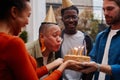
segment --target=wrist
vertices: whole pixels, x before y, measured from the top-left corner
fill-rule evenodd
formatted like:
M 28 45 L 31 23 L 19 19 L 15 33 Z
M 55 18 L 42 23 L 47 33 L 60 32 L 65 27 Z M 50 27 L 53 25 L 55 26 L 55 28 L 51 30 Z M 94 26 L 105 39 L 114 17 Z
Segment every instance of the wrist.
M 67 66 L 67 63 L 65 62 L 63 63 L 59 66 L 57 70 L 61 71 L 62 73 Z
M 100 69 L 100 64 L 97 63 L 97 70 L 99 73 Z

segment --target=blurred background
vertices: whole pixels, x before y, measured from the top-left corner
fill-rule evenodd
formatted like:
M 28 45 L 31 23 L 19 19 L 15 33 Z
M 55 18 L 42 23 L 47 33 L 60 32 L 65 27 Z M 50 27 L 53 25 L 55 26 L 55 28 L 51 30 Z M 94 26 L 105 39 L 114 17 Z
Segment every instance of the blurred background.
M 103 0 L 72 0 L 73 3 L 78 7 L 79 11 L 79 22 L 77 28 L 77 29 L 85 32 L 90 35 L 94 43 L 97 33 L 105 29 L 105 27 L 106 29 L 105 24 L 106 26 L 103 13 L 102 8 Z M 41 24 L 41 22 L 43 22 L 46 15 L 48 9 L 51 4 L 53 7 L 56 19 L 61 29 L 65 28 L 64 27 L 64 26 L 61 20 L 61 16 L 60 12 L 61 8 L 62 0 L 30 0 L 32 8 L 32 14 L 30 18 L 30 22 L 28 26 L 27 24 L 27 27 L 23 29 L 23 31 L 20 35 L 20 37 L 26 42 L 24 43 L 29 42 L 36 40 L 37 38 L 38 40 L 38 33 L 39 27 Z

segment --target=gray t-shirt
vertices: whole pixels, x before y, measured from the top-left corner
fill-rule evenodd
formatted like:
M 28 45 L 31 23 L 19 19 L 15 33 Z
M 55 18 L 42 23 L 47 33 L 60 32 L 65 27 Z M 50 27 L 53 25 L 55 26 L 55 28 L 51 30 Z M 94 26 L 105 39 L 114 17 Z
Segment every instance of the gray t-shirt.
M 86 43 L 84 43 L 84 34 L 82 32 L 78 31 L 77 32 L 77 33 L 73 35 L 64 34 L 63 37 L 62 49 L 61 52 L 63 58 L 66 54 L 67 54 L 70 49 L 84 45 L 85 47 L 86 45 Z M 66 69 L 63 74 L 63 80 L 80 80 L 81 79 L 81 75 L 83 75 L 79 72 L 75 71 Z

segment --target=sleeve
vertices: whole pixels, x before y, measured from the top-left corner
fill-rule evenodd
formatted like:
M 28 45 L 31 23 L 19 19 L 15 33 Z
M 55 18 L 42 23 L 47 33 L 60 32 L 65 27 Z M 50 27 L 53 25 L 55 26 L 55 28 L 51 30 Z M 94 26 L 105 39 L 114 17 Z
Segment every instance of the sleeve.
M 33 67 L 30 61 L 27 50 L 26 50 L 24 42 L 20 39 L 20 38 L 16 37 L 12 39 L 11 39 L 8 44 L 6 48 L 6 54 L 8 55 L 6 59 L 8 65 L 11 70 L 11 71 L 13 74 L 15 79 L 18 80 L 38 80 L 35 69 Z
M 48 77 L 47 77 L 42 80 L 59 80 L 62 75 L 62 74 L 59 70 L 55 70 L 55 71 L 51 73 Z
M 90 39 L 90 35 L 89 37 L 86 33 L 85 35 L 86 47 L 88 51 L 87 54 L 88 55 L 91 50 L 93 46 L 93 43 L 91 37 Z
M 48 73 L 48 71 L 46 67 L 47 66 L 43 66 L 39 68 L 37 68 L 36 72 L 38 76 L 38 78 L 40 78 L 46 74 Z
M 117 65 L 111 65 L 112 72 L 112 76 L 114 80 L 119 80 L 120 78 L 120 74 L 119 76 L 120 72 L 120 64 L 115 64 Z
M 100 37 L 102 34 L 103 33 L 99 33 L 96 38 L 96 40 L 91 51 L 90 50 L 89 56 L 91 57 L 92 61 L 95 61 L 96 63 L 96 57 L 98 53 L 99 47 Z

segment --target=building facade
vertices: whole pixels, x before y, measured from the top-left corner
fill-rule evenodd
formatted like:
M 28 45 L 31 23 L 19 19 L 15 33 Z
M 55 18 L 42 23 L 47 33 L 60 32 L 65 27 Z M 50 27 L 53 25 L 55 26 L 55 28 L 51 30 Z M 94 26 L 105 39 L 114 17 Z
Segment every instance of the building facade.
M 34 40 L 38 39 L 38 31 L 42 21 L 44 21 L 44 19 L 46 15 L 46 13 L 50 5 L 54 6 L 53 7 L 53 9 L 57 9 L 61 6 L 62 2 L 62 0 L 30 0 L 32 8 L 32 13 L 30 19 L 30 23 L 27 25 L 26 30 L 28 33 L 28 42 L 34 41 Z M 93 1 L 96 2 L 93 0 L 72 0 L 73 4 L 77 6 L 78 8 L 80 13 L 86 8 L 90 8 L 91 12 L 94 8 L 93 7 Z
M 34 40 L 38 39 L 38 33 L 39 27 L 41 23 L 44 19 L 46 14 L 46 1 L 44 0 L 30 0 L 31 5 L 32 9 L 31 15 L 30 18 L 29 23 L 26 28 L 26 30 L 28 33 L 28 42 L 34 41 Z
M 73 4 L 77 6 L 80 12 L 85 8 L 87 8 L 87 7 L 91 8 L 92 11 L 93 7 L 93 0 L 70 0 L 74 3 Z M 46 0 L 46 3 L 47 9 L 49 5 L 53 5 L 54 8 L 59 8 L 57 7 L 61 6 L 62 2 L 62 0 Z

